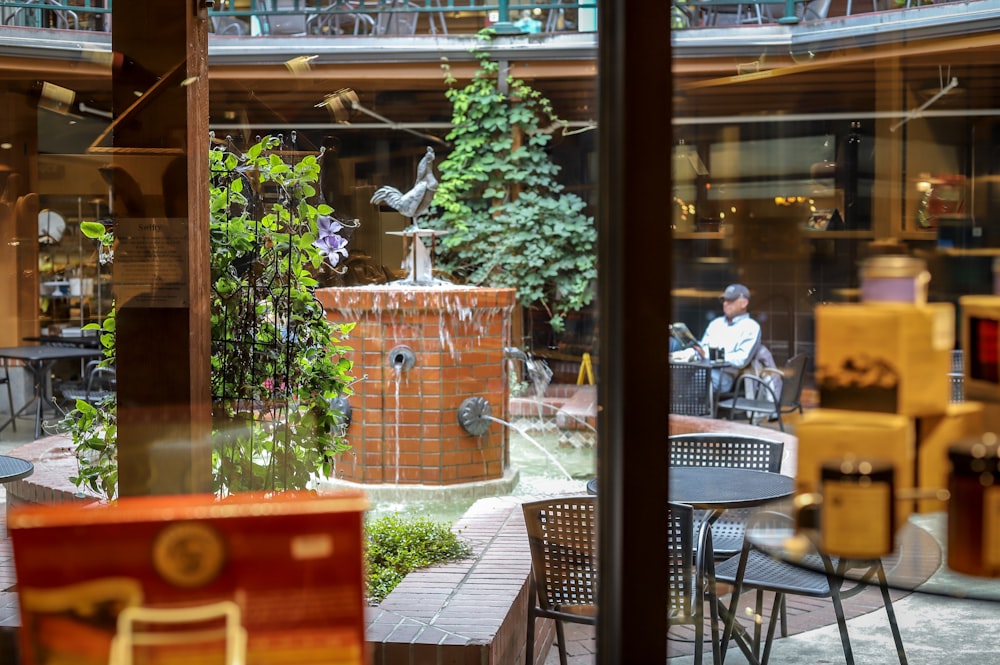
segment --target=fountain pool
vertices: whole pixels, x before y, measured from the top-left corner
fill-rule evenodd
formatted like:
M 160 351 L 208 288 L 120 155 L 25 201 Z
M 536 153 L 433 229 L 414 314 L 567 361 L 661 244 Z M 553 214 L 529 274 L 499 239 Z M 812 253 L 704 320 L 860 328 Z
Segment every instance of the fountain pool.
M 586 493 L 586 482 L 596 474 L 596 450 L 593 446 L 577 445 L 567 441 L 566 433 L 553 427 L 543 431 L 533 428 L 531 423 L 517 419 L 511 423 L 509 439 L 511 467 L 517 472 L 518 480 L 509 494 L 513 496 L 533 497 L 549 494 L 576 493 Z M 431 520 L 450 523 L 456 522 L 478 498 L 472 497 L 453 496 L 448 498 L 374 501 L 368 515 L 375 517 L 395 513 L 411 517 L 426 517 Z M 552 456 L 573 477 L 569 479 L 553 461 Z

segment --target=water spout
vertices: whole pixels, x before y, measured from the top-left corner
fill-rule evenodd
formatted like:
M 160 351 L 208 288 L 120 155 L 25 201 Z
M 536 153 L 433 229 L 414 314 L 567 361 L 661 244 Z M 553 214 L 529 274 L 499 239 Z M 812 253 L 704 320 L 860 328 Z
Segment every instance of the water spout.
M 414 366 L 416 358 L 415 354 L 411 348 L 405 345 L 398 345 L 389 351 L 387 359 L 390 367 L 398 371 L 405 371 L 409 370 Z
M 482 397 L 471 397 L 464 400 L 460 406 L 457 415 L 458 421 L 465 431 L 474 436 L 480 436 L 488 430 L 491 417 L 491 408 L 488 401 Z
M 511 423 L 490 415 L 483 415 L 484 419 L 492 421 L 516 431 L 520 436 L 540 450 L 556 467 L 569 480 L 576 480 L 555 457 L 536 440 L 519 427 Z

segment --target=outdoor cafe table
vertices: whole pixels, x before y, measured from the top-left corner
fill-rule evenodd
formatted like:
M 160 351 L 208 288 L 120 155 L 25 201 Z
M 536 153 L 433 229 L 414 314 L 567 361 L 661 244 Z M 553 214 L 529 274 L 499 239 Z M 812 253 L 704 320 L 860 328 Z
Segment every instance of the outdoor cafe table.
M 0 359 L 7 363 L 12 360 L 21 361 L 31 374 L 34 382 L 34 397 L 14 415 L 21 415 L 33 402 L 35 406 L 35 424 L 34 439 L 40 438 L 43 411 L 45 404 L 58 412 L 58 408 L 51 396 L 51 380 L 50 376 L 52 368 L 58 360 L 71 359 L 96 358 L 101 356 L 103 352 L 99 349 L 45 345 L 33 345 L 17 347 L 0 347 Z
M 19 480 L 32 474 L 34 469 L 33 463 L 19 458 L 7 455 L 0 455 L 0 485 Z
M 709 511 L 707 521 L 711 526 L 727 509 L 757 507 L 792 496 L 795 489 L 794 478 L 780 474 L 748 469 L 701 466 L 686 467 L 671 467 L 669 472 L 668 495 L 671 502 L 691 504 L 694 508 Z M 750 662 L 754 662 L 752 639 L 738 623 L 734 623 L 735 631 L 732 637 Z M 726 616 L 730 610 L 722 602 L 718 601 L 721 616 Z
M 757 507 L 793 496 L 795 489 L 794 478 L 780 474 L 748 469 L 702 466 L 686 467 L 671 467 L 669 471 L 668 496 L 671 502 L 688 504 L 696 509 L 708 511 L 707 522 L 711 525 L 728 509 Z M 750 635 L 736 622 L 733 638 L 751 663 L 755 661 Z M 588 481 L 587 492 L 597 494 L 597 478 Z M 720 612 L 728 613 L 729 609 L 719 601 Z

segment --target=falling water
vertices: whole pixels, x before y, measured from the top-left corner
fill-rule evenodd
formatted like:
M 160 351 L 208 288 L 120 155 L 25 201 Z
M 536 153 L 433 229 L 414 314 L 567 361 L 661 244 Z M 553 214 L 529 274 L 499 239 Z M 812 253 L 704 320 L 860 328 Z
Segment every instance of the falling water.
M 553 411 L 559 412 L 562 406 L 548 403 L 541 400 L 528 400 L 525 398 L 518 398 L 527 401 L 534 406 L 537 406 L 539 411 L 539 418 L 543 418 L 541 412 L 543 406 Z M 561 415 L 582 425 L 592 433 L 597 434 L 597 429 L 583 418 L 564 411 Z
M 395 482 L 399 485 L 400 467 L 400 450 L 401 446 L 400 439 L 400 422 L 401 414 L 400 391 L 400 386 L 402 382 L 402 368 L 398 365 L 393 365 L 392 370 L 395 399 L 394 437 L 395 441 Z
M 496 417 L 485 414 L 481 417 L 516 431 L 520 436 L 532 444 L 545 454 L 554 465 L 565 475 L 568 480 L 575 480 L 574 478 L 557 459 L 536 440 L 519 427 Z

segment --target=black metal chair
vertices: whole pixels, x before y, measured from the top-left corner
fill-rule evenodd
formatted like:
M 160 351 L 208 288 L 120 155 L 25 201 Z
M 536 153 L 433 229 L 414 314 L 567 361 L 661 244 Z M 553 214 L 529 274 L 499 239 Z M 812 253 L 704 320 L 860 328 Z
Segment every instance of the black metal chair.
M 596 496 L 590 495 L 547 499 L 522 504 L 533 570 L 529 582 L 529 603 L 527 621 L 526 664 L 532 665 L 534 653 L 535 621 L 537 617 L 554 619 L 561 665 L 567 665 L 565 632 L 563 626 L 564 621 L 596 626 L 597 579 Z
M 703 364 L 684 362 L 670 362 L 670 413 L 679 415 L 704 416 L 712 414 L 712 402 L 711 377 L 709 368 Z
M 668 621 L 670 625 L 692 625 L 694 629 L 694 665 L 699 665 L 703 662 L 705 606 L 708 602 L 713 663 L 718 663 L 721 656 L 718 628 L 719 618 L 714 579 L 714 565 L 711 540 L 708 536 L 708 528 L 704 523 L 696 530 L 694 523 L 694 510 L 689 505 L 670 502 L 668 506 L 668 523 L 667 527 L 669 587 L 668 602 Z
M 596 595 L 598 579 L 596 531 L 596 496 L 588 495 L 547 499 L 522 504 L 532 562 L 527 623 L 526 663 L 532 664 L 534 655 L 535 620 L 540 617 L 554 619 L 561 665 L 567 664 L 563 621 L 596 625 Z M 711 543 L 707 538 L 708 529 L 704 526 L 696 532 L 693 525 L 693 509 L 690 505 L 670 503 L 668 507 L 667 541 L 668 593 L 668 616 L 671 625 L 693 625 L 695 633 L 694 665 L 700 665 L 703 657 L 705 608 L 706 600 L 709 608 L 713 663 L 718 652 L 719 636 L 718 603 L 714 593 Z
M 84 374 L 82 388 L 67 387 L 61 390 L 63 399 L 72 402 L 82 400 L 94 405 L 100 404 L 108 397 L 116 394 L 116 371 L 114 367 L 102 366 L 99 360 L 92 360 L 86 364 Z
M 0 379 L 0 384 L 6 384 L 9 410 L 9 417 L 0 428 L 0 432 L 9 425 L 12 427 L 12 431 L 16 432 L 16 416 L 13 403 L 12 388 L 9 372 L 9 367 L 6 360 L 2 364 L 3 370 L 3 375 Z
M 780 472 L 784 449 L 784 443 L 780 441 L 743 435 L 720 433 L 690 433 L 668 436 L 670 466 L 707 466 L 750 469 L 775 473 Z M 718 516 L 702 512 L 696 513 L 693 528 L 699 530 L 707 527 L 710 521 L 713 561 L 723 561 L 731 558 L 741 551 L 745 540 L 746 523 L 752 513 L 751 509 L 731 509 Z M 787 635 L 787 618 L 782 605 L 781 617 L 782 636 Z
M 801 396 L 804 383 L 805 369 L 809 359 L 808 354 L 798 354 L 788 359 L 784 367 L 780 372 L 782 380 L 780 395 L 776 395 L 764 374 L 775 370 L 764 369 L 761 376 L 748 373 L 741 374 L 737 379 L 732 394 L 718 401 L 716 409 L 728 411 L 730 420 L 734 420 L 737 413 L 743 413 L 751 421 L 755 416 L 776 417 L 780 430 L 785 431 L 782 416 L 798 411 L 801 415 L 803 411 Z
M 782 606 L 786 595 L 799 595 L 821 598 L 831 598 L 833 604 L 847 665 L 854 665 L 854 661 L 842 601 L 868 588 L 874 578 L 879 586 L 900 663 L 907 664 L 903 645 L 892 604 L 884 569 L 880 560 L 864 560 L 832 559 L 817 552 L 807 555 L 796 564 L 788 563 L 760 550 L 746 537 L 740 556 L 731 558 L 716 566 L 714 579 L 734 585 L 727 614 L 721 644 L 724 649 L 735 628 L 739 597 L 745 588 L 756 589 L 754 616 L 761 619 L 755 622 L 754 651 L 761 665 L 766 665 L 772 647 L 775 629 L 775 615 Z M 764 618 L 763 596 L 764 592 L 774 592 L 774 601 L 769 618 L 763 653 L 759 652 L 759 627 Z M 791 526 L 791 517 L 782 513 L 764 511 L 752 517 L 754 525 L 759 520 L 771 520 Z M 855 575 L 850 571 L 862 571 Z
M 668 436 L 670 466 L 707 466 L 751 469 L 779 474 L 785 445 L 780 441 L 743 435 L 720 433 L 691 433 Z M 744 510 L 728 510 L 712 523 L 712 537 L 714 553 L 717 560 L 734 556 L 742 550 L 746 521 L 750 511 Z M 700 523 L 706 518 L 701 514 L 696 521 Z

